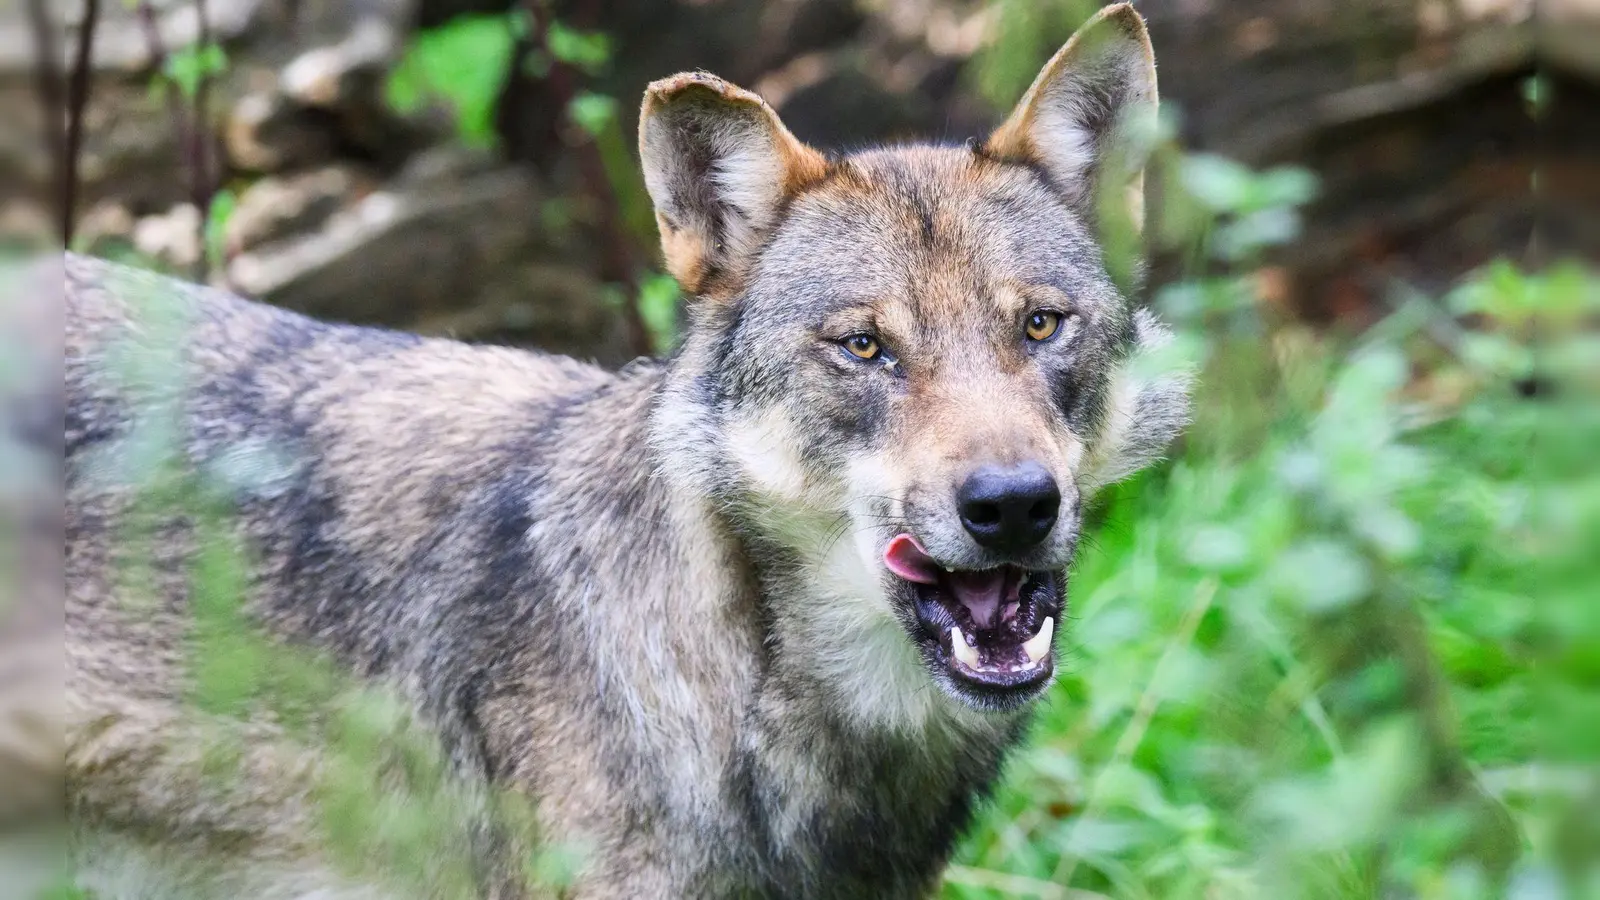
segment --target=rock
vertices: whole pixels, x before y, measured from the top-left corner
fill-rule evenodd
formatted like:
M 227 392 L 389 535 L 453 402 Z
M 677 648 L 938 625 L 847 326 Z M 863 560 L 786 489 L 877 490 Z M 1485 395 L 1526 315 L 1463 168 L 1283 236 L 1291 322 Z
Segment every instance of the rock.
M 59 229 L 48 208 L 39 203 L 25 200 L 17 200 L 0 204 L 0 251 L 30 253 L 46 249 L 57 253 L 60 248 Z
M 228 162 L 237 171 L 268 173 L 323 163 L 332 160 L 337 152 L 337 137 L 324 122 L 315 121 L 281 94 L 271 90 L 246 94 L 232 105 L 221 134 Z
M 350 167 L 331 166 L 290 176 L 270 176 L 258 180 L 241 194 L 225 229 L 225 246 L 230 257 L 300 232 L 317 230 L 341 208 L 352 203 L 359 186 L 370 180 L 358 176 Z
M 504 164 L 492 152 L 453 144 L 442 144 L 417 153 L 395 176 L 395 183 L 402 186 L 419 187 L 456 182 L 503 168 Z
M 371 19 L 356 22 L 350 33 L 337 43 L 315 48 L 299 55 L 282 70 L 278 88 L 288 98 L 308 108 L 339 108 L 368 103 L 373 99 L 374 89 L 389 65 L 398 56 L 400 35 L 390 23 Z
M 137 222 L 131 211 L 121 204 L 113 201 L 106 201 L 96 205 L 83 215 L 77 224 L 75 239 L 78 250 L 91 255 L 106 255 L 118 248 L 133 245 Z
M 140 253 L 157 260 L 176 270 L 187 271 L 195 269 L 202 259 L 204 248 L 201 232 L 202 218 L 200 211 L 192 204 L 184 203 L 175 206 L 165 214 L 148 216 L 138 219 L 132 234 L 134 246 Z
M 541 239 L 540 212 L 544 197 L 524 171 L 504 167 L 460 179 L 443 170 L 405 185 L 389 184 L 336 211 L 319 227 L 252 248 L 230 259 L 225 279 L 235 290 L 322 318 L 408 328 L 423 327 L 471 339 L 490 339 L 561 350 L 616 364 L 630 357 L 619 312 L 604 302 L 602 286 L 578 267 L 553 262 L 562 252 Z
M 514 263 L 485 277 L 477 287 L 472 304 L 461 311 L 420 319 L 411 327 L 420 333 L 468 341 L 528 346 L 577 356 L 613 366 L 631 359 L 626 332 L 615 306 L 602 301 L 608 292 L 585 267 L 539 260 Z

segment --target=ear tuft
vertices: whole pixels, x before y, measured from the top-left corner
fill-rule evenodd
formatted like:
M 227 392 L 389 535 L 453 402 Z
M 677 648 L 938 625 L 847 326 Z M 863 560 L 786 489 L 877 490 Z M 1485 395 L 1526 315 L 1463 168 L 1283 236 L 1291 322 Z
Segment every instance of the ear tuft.
M 1135 312 L 1135 346 L 1114 377 L 1106 418 L 1079 483 L 1086 496 L 1108 484 L 1115 483 L 1162 459 L 1170 446 L 1189 423 L 1193 368 L 1178 356 L 1171 331 L 1146 309 Z
M 647 188 L 655 206 L 668 268 L 687 292 L 699 293 L 715 273 L 741 272 L 774 224 L 777 212 L 788 197 L 824 176 L 828 165 L 821 154 L 795 139 L 761 97 L 708 73 L 691 71 L 656 81 L 646 89 L 641 115 L 640 152 Z
M 1158 100 L 1153 51 L 1142 17 L 1127 3 L 1106 7 L 1082 26 L 1048 62 L 1007 120 L 991 135 L 984 148 L 989 155 L 1040 166 L 1072 204 L 1097 223 L 1099 215 L 1109 212 L 1126 216 L 1136 230 L 1143 227 L 1143 162 L 1129 138 L 1152 124 Z M 1100 205 L 1100 198 L 1112 199 L 1113 205 Z

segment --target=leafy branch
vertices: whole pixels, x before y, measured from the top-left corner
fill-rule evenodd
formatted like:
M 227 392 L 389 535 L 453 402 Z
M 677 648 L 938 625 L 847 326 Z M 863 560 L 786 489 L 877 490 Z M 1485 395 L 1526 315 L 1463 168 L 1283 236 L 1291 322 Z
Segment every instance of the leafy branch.
M 580 89 L 579 80 L 585 71 L 601 66 L 610 51 L 602 41 L 555 20 L 544 0 L 524 0 L 529 23 L 525 37 L 519 39 L 514 64 L 520 69 L 534 59 L 547 65 L 543 79 L 569 125 L 586 136 L 575 149 L 584 190 L 594 201 L 600 245 L 600 275 L 604 280 L 622 285 L 624 322 L 631 351 L 644 356 L 655 350 L 651 330 L 641 309 L 641 293 L 645 287 L 636 216 L 628 215 L 638 204 L 637 190 L 630 190 L 633 164 L 624 147 L 625 167 L 619 169 L 614 151 L 620 140 L 613 104 Z

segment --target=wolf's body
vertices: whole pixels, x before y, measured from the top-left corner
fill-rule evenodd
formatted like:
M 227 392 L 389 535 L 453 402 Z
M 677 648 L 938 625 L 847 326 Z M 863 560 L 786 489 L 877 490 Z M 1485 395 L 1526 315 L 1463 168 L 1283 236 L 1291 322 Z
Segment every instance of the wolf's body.
M 315 323 L 287 313 L 80 260 L 69 261 L 69 552 L 74 718 L 94 731 L 74 738 L 74 768 L 96 772 L 76 786 L 75 801 L 96 809 L 147 808 L 151 771 L 136 753 L 152 736 L 130 710 L 165 710 L 178 697 L 182 604 L 156 614 L 136 603 L 121 608 L 109 581 L 121 496 L 95 487 L 94 449 L 129 432 L 131 412 L 86 364 L 127 336 L 123 297 L 184 292 L 195 302 L 190 341 L 220 352 L 194 361 L 206 386 L 186 403 L 185 450 L 203 464 L 244 445 L 294 461 L 241 503 L 242 522 L 261 558 L 253 603 L 276 630 L 333 648 L 358 671 L 394 680 L 436 721 L 454 755 L 473 772 L 529 788 L 554 835 L 586 835 L 606 869 L 607 894 L 628 897 L 738 893 L 714 872 L 743 872 L 820 897 L 830 884 L 847 896 L 926 887 L 978 790 L 988 783 L 1022 722 L 954 709 L 925 687 L 908 696 L 886 696 L 876 670 L 916 660 L 863 660 L 863 683 L 844 688 L 763 649 L 760 571 L 710 500 L 673 491 L 641 450 L 665 369 L 652 363 L 615 375 L 557 358 Z M 861 638 L 839 635 L 840 656 L 894 651 Z M 869 690 L 885 708 L 851 711 L 855 690 Z M 183 597 L 181 555 L 173 552 L 170 595 Z M 774 554 L 765 565 L 815 566 Z M 861 719 L 877 715 L 895 728 L 862 727 Z M 187 544 L 179 525 L 162 543 Z M 809 590 L 826 579 L 815 571 L 802 578 Z
M 828 160 L 794 141 L 759 100 L 703 75 L 653 85 L 641 136 L 670 268 L 695 298 L 681 351 L 613 374 L 567 359 L 330 324 L 86 259 L 67 260 L 67 544 L 70 797 L 86 880 L 107 895 L 166 895 L 177 881 L 205 896 L 387 896 L 335 873 L 318 841 L 308 757 L 286 749 L 269 722 L 257 725 L 234 780 L 205 779 L 182 707 L 192 528 L 178 517 L 154 526 L 156 606 L 130 602 L 119 573 L 131 496 L 109 469 L 149 418 L 175 415 L 182 458 L 203 477 L 232 471 L 230 501 L 253 558 L 248 608 L 274 635 L 327 650 L 354 672 L 396 686 L 433 726 L 462 776 L 532 797 L 543 833 L 585 845 L 579 897 L 914 896 L 929 893 L 953 844 L 1027 726 L 1027 702 L 1048 684 L 1048 664 L 1018 642 L 1059 610 L 1082 497 L 1158 454 L 1184 418 L 1181 385 L 1134 381 L 1128 361 L 1160 333 L 1110 286 L 1085 215 L 1090 182 L 1111 115 L 1155 92 L 1141 23 L 1124 7 L 1097 20 L 1108 47 L 1062 51 L 1013 120 L 983 148 L 903 148 Z M 1029 458 L 1059 480 L 1063 521 L 1034 547 L 1003 558 L 966 541 L 927 473 L 960 478 L 969 460 Z M 919 618 L 967 608 L 883 570 L 884 546 L 900 531 L 913 563 L 1016 573 L 1041 592 L 1013 602 L 980 652 L 1022 662 L 961 667 Z M 1076 64 L 1080 134 L 1059 160 L 1040 149 L 1050 90 Z M 173 344 L 148 318 L 153 297 L 181 319 L 180 389 L 140 383 L 140 359 Z M 1070 311 L 1057 344 L 1026 344 L 1014 328 L 1043 292 Z M 853 359 L 814 335 L 870 328 L 897 352 Z M 510 890 L 485 874 L 485 894 Z

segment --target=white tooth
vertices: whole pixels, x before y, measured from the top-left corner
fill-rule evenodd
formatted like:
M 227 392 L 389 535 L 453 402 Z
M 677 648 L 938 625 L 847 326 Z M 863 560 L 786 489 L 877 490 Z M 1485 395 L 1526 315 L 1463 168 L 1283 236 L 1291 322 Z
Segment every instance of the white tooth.
M 952 626 L 950 633 L 953 653 L 958 660 L 970 669 L 977 669 L 979 665 L 979 656 L 977 651 L 958 626 Z
M 1053 634 L 1053 618 L 1047 617 L 1036 635 L 1023 644 L 1023 648 L 1031 664 L 1036 664 L 1047 655 L 1051 647 L 1051 641 Z

